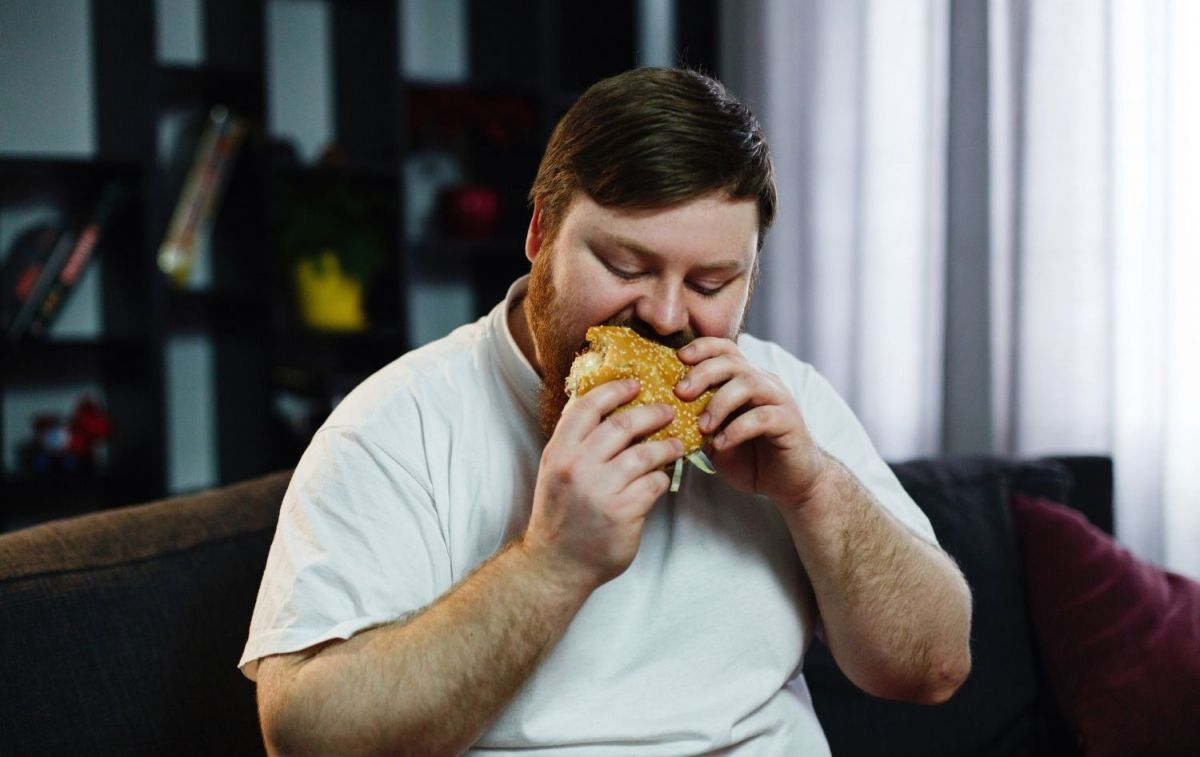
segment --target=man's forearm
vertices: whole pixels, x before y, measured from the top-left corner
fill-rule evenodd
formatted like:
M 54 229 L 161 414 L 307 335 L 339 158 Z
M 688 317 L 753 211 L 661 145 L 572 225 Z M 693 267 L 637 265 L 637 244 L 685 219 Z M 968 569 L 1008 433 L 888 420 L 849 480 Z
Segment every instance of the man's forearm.
M 266 740 L 279 754 L 459 754 L 475 742 L 533 672 L 539 661 L 561 636 L 589 593 L 586 588 L 567 584 L 542 569 L 518 544 L 510 545 L 423 612 L 408 621 L 382 626 L 327 647 L 296 666 L 280 691 L 259 693 Z
M 811 580 L 824 625 L 826 639 L 841 669 L 860 687 L 876 696 L 930 703 L 944 701 L 960 686 L 970 669 L 969 639 L 971 605 L 970 592 L 958 569 L 944 552 L 913 534 L 886 512 L 840 462 L 826 455 L 829 473 L 803 507 L 784 511 L 796 548 Z

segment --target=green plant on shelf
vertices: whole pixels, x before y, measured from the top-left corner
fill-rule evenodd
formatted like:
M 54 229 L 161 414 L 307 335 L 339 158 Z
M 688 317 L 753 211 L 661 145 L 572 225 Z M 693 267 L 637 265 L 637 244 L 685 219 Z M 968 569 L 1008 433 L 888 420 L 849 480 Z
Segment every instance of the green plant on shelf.
M 306 326 L 321 331 L 361 331 L 369 326 L 364 305 L 365 292 L 371 280 L 386 262 L 386 249 L 371 204 L 354 193 L 344 181 L 334 180 L 311 192 L 295 191 L 287 201 L 283 214 L 280 244 L 288 270 L 294 284 L 301 318 Z

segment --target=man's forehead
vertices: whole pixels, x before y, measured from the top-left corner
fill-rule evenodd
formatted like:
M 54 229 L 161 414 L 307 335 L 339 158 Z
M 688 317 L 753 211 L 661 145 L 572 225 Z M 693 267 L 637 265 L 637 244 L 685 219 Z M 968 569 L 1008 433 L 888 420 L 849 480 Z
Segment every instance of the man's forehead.
M 717 190 L 666 206 L 641 207 L 626 205 L 607 205 L 599 203 L 586 193 L 581 191 L 575 192 L 566 210 L 566 216 L 576 215 L 580 217 L 597 216 L 634 223 L 672 215 L 692 209 L 697 209 L 702 212 L 722 207 L 731 209 L 744 208 L 744 213 L 755 216 L 757 222 L 757 202 L 750 198 L 734 198 L 725 192 Z
M 715 193 L 664 208 L 649 209 L 602 206 L 584 195 L 572 204 L 567 223 L 588 242 L 622 250 L 651 261 L 659 261 L 676 253 L 680 247 L 704 254 L 703 268 L 743 268 L 753 261 L 758 246 L 757 204 L 752 200 L 736 200 Z

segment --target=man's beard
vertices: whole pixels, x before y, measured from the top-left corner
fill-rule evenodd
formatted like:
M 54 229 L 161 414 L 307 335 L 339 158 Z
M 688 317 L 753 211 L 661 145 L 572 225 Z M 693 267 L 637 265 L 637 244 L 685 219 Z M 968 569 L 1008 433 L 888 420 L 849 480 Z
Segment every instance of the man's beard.
M 553 280 L 550 262 L 551 250 L 544 250 L 534 259 L 524 307 L 529 330 L 533 339 L 541 371 L 542 383 L 538 393 L 538 419 L 540 428 L 547 439 L 551 436 L 568 399 L 564 385 L 572 363 L 581 343 L 581 337 L 570 333 L 566 315 L 567 309 L 559 299 Z
M 569 312 L 568 303 L 561 300 L 553 282 L 551 259 L 553 251 L 547 248 L 534 259 L 524 307 L 528 326 L 535 345 L 542 375 L 542 383 L 538 396 L 538 422 L 543 433 L 548 439 L 553 432 L 569 398 L 565 388 L 566 380 L 576 355 L 584 348 L 585 334 L 572 333 L 565 314 Z M 658 335 L 654 329 L 627 310 L 607 320 L 605 325 L 627 326 L 645 337 L 679 350 L 697 336 L 689 325 L 682 331 L 667 335 Z

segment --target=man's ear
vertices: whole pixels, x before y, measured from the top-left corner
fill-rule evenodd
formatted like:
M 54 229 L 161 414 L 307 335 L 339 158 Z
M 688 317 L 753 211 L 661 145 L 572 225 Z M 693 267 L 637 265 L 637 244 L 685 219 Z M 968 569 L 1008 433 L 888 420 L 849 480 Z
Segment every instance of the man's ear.
M 541 199 L 539 198 L 534 200 L 534 207 L 526 237 L 525 244 L 525 256 L 532 263 L 540 250 L 542 237 L 541 230 L 541 212 L 542 208 Z

